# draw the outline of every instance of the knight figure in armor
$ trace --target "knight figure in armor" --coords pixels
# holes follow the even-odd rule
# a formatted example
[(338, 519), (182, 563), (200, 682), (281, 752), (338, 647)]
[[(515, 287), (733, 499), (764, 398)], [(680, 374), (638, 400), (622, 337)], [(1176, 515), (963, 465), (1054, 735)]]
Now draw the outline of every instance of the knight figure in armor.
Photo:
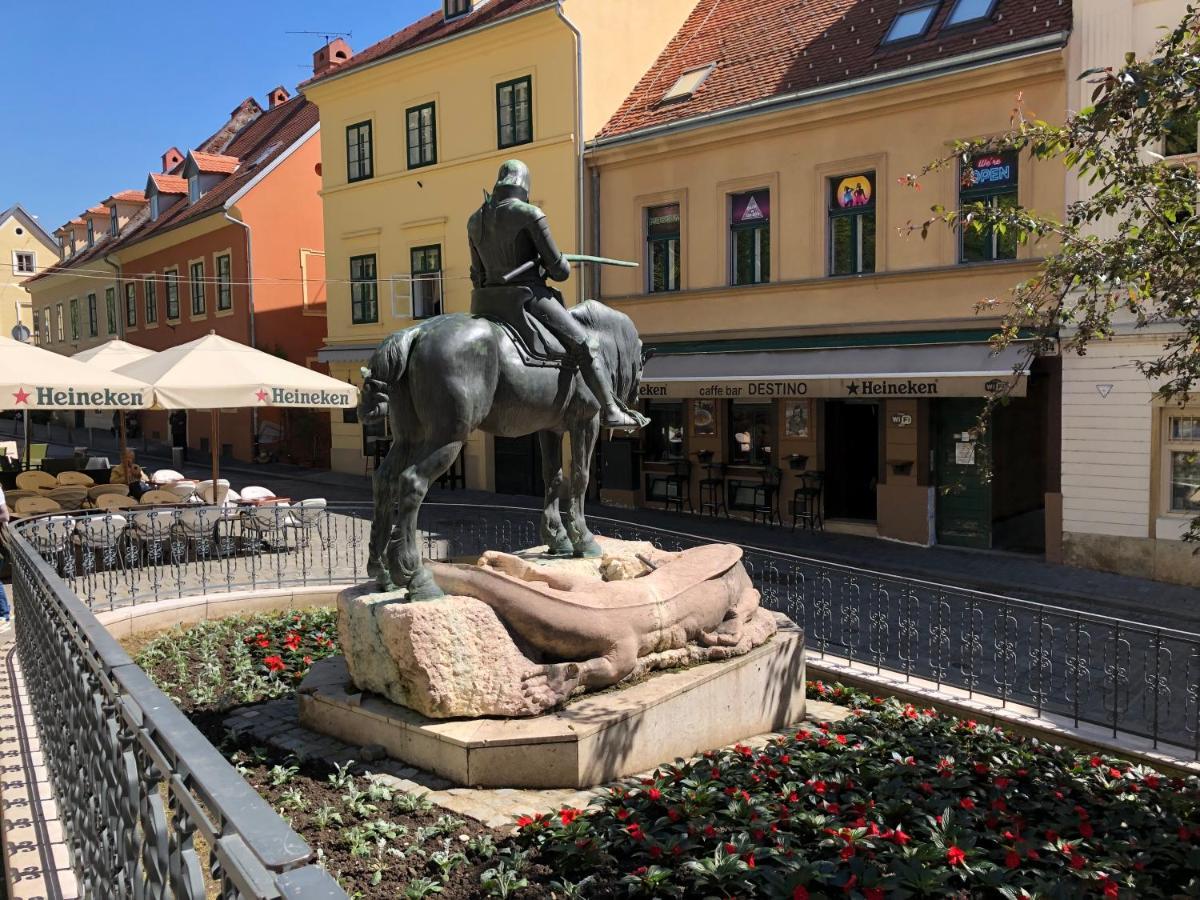
[(472, 262), (471, 279), (476, 291), (491, 288), (523, 288), (525, 310), (559, 341), (601, 407), (601, 428), (617, 430), (635, 430), (647, 424), (645, 417), (625, 405), (613, 393), (611, 379), (604, 370), (596, 339), (590, 337), (566, 308), (561, 293), (547, 284), (547, 279), (562, 283), (570, 276), (570, 262), (557, 248), (544, 212), (529, 202), (530, 174), (525, 164), (515, 159), (502, 164), (493, 192), (469, 219), (468, 232)]

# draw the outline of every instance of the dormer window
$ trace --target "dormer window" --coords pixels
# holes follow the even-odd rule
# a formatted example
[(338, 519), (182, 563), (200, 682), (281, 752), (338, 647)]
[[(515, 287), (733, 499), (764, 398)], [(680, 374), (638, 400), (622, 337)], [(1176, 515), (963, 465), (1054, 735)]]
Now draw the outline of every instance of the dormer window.
[(450, 20), (467, 14), (471, 12), (473, 4), (472, 0), (444, 0), (444, 12), (446, 20)]
[(156, 221), (159, 217), (160, 212), (159, 193), (156, 191), (152, 191), (149, 199), (150, 211), (150, 215), (151, 221)]
[(193, 173), (188, 179), (188, 195), (190, 204), (194, 204), (201, 198), (202, 194), (200, 182), (199, 173)]
[(86, 224), (87, 244), (89, 248), (93, 247), (95, 243), (95, 238), (94, 221), (90, 216), (87, 220)]
[(119, 224), (118, 211), (115, 205), (110, 208), (110, 222), (109, 233), (111, 237), (117, 237), (119, 230)]
[(77, 250), (77, 238), (75, 233), (73, 229), (70, 238), (70, 247), (72, 256)]
[(881, 43), (884, 45), (921, 38), (927, 32), (934, 18), (939, 4), (934, 2), (903, 11), (898, 13)]
[(64, 234), (60, 236), (60, 259), (65, 259), (68, 252), (68, 237)]
[(949, 27), (977, 22), (990, 18), (998, 0), (957, 0), (943, 27)]

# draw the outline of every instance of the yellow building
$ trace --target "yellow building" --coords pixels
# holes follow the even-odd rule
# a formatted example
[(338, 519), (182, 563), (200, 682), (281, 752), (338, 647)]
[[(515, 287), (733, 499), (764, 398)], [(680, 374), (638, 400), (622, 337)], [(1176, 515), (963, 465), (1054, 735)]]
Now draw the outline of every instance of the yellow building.
[[(470, 295), (467, 220), (494, 182), (500, 162), (517, 156), (532, 168), (532, 200), (546, 211), (564, 252), (583, 247), (584, 141), (596, 135), (696, 5), (696, 0), (445, 0), (443, 8), (355, 56), (338, 40), (314, 55), (314, 78), (301, 89), (320, 107), (326, 259), (329, 282), (328, 341), (321, 355), (335, 377), (361, 383), (360, 368), (384, 336), (442, 311), (467, 311)], [(478, 487), (531, 488), (535, 479), (533, 440), (506, 441), (476, 434), (464, 453), (467, 484)], [(362, 473), (372, 466), (374, 442), (348, 411), (332, 420), (332, 465), (336, 470)], [(581, 296), (577, 276), (562, 291), (572, 302)]]
[(23, 287), (25, 281), (53, 262), (57, 257), (57, 248), (54, 240), (23, 207), (17, 204), (0, 213), (0, 336), (15, 337), (14, 329), (20, 324), (30, 331), (30, 340), (37, 340), (29, 298)]
[[(838, 0), (807, 16), (784, 0), (704, 0), (589, 148), (586, 159), (599, 209), (591, 252), (643, 261), (641, 270), (604, 270), (600, 299), (632, 315), (653, 355), (646, 367), (642, 391), (653, 423), (641, 441), (603, 444), (604, 494), (611, 502), (665, 504), (785, 519), (819, 508), (829, 528), (914, 542), (1035, 550), (1061, 532), (1058, 475), (1058, 361), (1042, 361), (1016, 382), (1018, 399), (1002, 410), (985, 441), (972, 431), (985, 396), (1013, 373), (1016, 352), (993, 359), (986, 342), (998, 319), (976, 313), (976, 305), (1031, 275), (1044, 248), (1025, 246), (998, 234), (957, 234), (938, 224), (924, 241), (903, 227), (929, 218), (932, 204), (1012, 203), (1060, 216), (1064, 206), (1063, 169), (1006, 156), (971, 159), (923, 178), (920, 192), (897, 182), (951, 150), (954, 141), (1005, 131), (1018, 93), (1039, 117), (1062, 118), (1067, 107), (1067, 50), (1073, 21), (1069, 2), (1034, 9), (1022, 0), (957, 0), (899, 5)], [(990, 484), (977, 477), (986, 453), (995, 473)]]

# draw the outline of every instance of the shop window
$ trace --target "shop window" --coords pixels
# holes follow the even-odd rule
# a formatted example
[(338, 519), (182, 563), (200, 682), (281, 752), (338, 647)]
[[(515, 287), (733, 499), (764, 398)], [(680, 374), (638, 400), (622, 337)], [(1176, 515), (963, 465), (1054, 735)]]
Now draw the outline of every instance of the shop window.
[(1198, 130), (1200, 130), (1200, 111), (1194, 109), (1180, 110), (1168, 124), (1164, 137), (1163, 150), (1163, 156), (1195, 155), (1198, 151)]
[(830, 275), (849, 275), (875, 272), (875, 248), (876, 238), (875, 195), (876, 185), (874, 171), (830, 180), (829, 221), (829, 245), (830, 249), (829, 270)]
[(647, 414), (651, 423), (645, 428), (645, 460), (649, 462), (672, 461), (684, 459), (684, 401), (667, 403), (654, 402), (649, 405)]
[(356, 324), (373, 323), (378, 321), (378, 291), (376, 258), (374, 254), (350, 257), (351, 301), (352, 322)]
[(412, 248), (411, 255), (412, 318), (417, 319), (429, 318), (442, 314), (442, 271), (440, 253), (440, 245), (429, 246)]
[(356, 182), (373, 177), (373, 166), (372, 125), (369, 120), (346, 127), (347, 155), (347, 182)]
[(745, 193), (731, 195), (730, 202), (731, 260), (732, 264), (731, 283), (735, 285), (758, 284), (768, 282), (770, 273), (770, 190), (763, 189)]
[(98, 336), (98, 318), (97, 295), (93, 293), (87, 295), (88, 333), (89, 337), (94, 337)]
[(530, 75), (497, 85), (497, 111), (498, 145), (501, 149), (531, 142), (533, 138), (532, 125), (532, 84)]
[(646, 214), (647, 252), (649, 279), (648, 290), (655, 293), (680, 290), (681, 276), (680, 243), (680, 205), (676, 203), (647, 208)]
[(145, 321), (147, 325), (153, 324), (157, 324), (157, 311), (156, 282), (152, 277), (144, 282), (145, 306)]
[(206, 301), (204, 287), (204, 265), (202, 261), (190, 264), (191, 316), (206, 316)]
[(413, 169), (437, 163), (436, 137), (435, 104), (431, 102), (420, 106), (408, 109), (406, 113), (407, 133), (408, 168)]
[[(981, 154), (974, 157), (968, 165), (963, 165), (960, 183), (959, 205), (963, 218), (979, 208), (998, 208), (1015, 209), (1018, 204), (1018, 160), (1015, 152)], [(960, 261), (964, 263), (1016, 259), (1017, 235), (1013, 229), (1000, 230), (990, 227), (975, 227), (964, 223), (960, 229), (961, 242)]]
[(736, 465), (749, 465), (756, 466), (770, 464), (772, 457), (774, 440), (773, 413), (772, 404), (731, 401), (730, 420), (730, 462)]
[(126, 327), (135, 328), (137, 324), (137, 309), (136, 284), (128, 281), (125, 285), (125, 307)]
[(1170, 416), (1168, 420), (1166, 448), (1168, 456), (1167, 472), (1169, 479), (1169, 511), (1175, 513), (1200, 514), (1200, 414), (1185, 416)]

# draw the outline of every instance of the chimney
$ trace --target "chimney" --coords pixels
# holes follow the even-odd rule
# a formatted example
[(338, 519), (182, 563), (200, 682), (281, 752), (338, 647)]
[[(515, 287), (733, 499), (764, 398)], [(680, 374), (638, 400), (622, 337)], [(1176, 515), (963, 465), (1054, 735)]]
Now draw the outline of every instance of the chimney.
[(162, 174), (169, 174), (174, 168), (184, 161), (184, 157), (177, 147), (170, 147), (162, 156)]
[(313, 76), (317, 77), (330, 73), (348, 60), (352, 54), (352, 50), (345, 40), (341, 38), (335, 38), (313, 54)]
[(268, 108), (273, 109), (277, 106), (287, 101), (290, 97), (289, 93), (281, 84), (270, 91), (268, 95)]

